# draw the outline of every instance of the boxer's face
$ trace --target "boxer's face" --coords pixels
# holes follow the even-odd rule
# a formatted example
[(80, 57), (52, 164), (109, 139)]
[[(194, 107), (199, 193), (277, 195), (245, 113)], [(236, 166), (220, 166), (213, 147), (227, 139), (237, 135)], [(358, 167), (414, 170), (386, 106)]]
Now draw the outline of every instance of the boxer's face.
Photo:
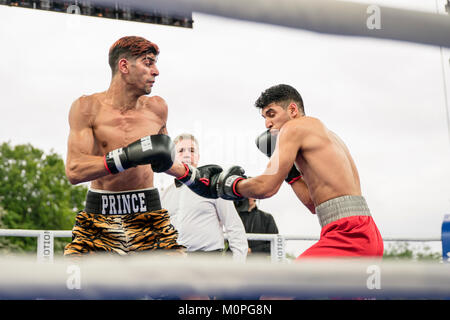
[(272, 103), (267, 106), (263, 108), (261, 113), (265, 120), (265, 124), (266, 128), (271, 130), (270, 131), (273, 133), (280, 130), (283, 125), (290, 119), (289, 112), (281, 106), (275, 103)]
[(159, 71), (156, 66), (157, 58), (154, 54), (147, 54), (137, 58), (133, 61), (130, 62), (129, 82), (134, 85), (137, 89), (141, 91), (145, 94), (150, 94), (156, 77), (159, 75)]
[(183, 139), (179, 141), (178, 141), (176, 145), (176, 156), (177, 160), (191, 165), (195, 167), (197, 167), (199, 159), (199, 156), (198, 147), (195, 142), (190, 139)]

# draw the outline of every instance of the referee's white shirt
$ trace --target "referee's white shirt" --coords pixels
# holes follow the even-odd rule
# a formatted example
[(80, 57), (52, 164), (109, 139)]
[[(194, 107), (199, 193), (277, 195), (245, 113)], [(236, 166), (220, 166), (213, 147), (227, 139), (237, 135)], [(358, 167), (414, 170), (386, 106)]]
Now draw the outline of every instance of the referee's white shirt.
[(202, 197), (196, 194), (184, 185), (177, 188), (173, 182), (167, 187), (162, 189), (161, 196), (161, 200), (162, 208), (167, 209), (170, 216), (171, 222), (179, 232), (178, 243), (185, 246), (188, 251), (210, 251), (224, 249), (224, 229), (228, 237), (229, 246), (233, 254), (233, 260), (245, 260), (247, 255), (248, 245), (244, 226), (234, 206), (233, 201), (221, 199), (210, 199)]

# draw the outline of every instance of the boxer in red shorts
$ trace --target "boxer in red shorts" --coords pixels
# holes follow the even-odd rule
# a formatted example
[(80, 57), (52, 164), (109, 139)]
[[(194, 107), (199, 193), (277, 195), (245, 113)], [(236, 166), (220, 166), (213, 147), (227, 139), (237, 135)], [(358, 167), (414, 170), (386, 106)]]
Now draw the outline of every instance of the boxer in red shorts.
[(349, 151), (342, 140), (318, 119), (305, 115), (302, 97), (295, 88), (284, 84), (271, 87), (262, 93), (254, 105), (260, 109), (268, 130), (257, 138), (258, 148), (271, 158), (264, 174), (251, 178), (246, 177), (242, 168), (238, 166), (231, 167), (220, 174), (217, 181), (218, 196), (226, 199), (257, 198), (267, 198), (276, 194), (284, 180), (289, 183), (296, 195), (309, 210), (317, 215), (322, 228), (319, 241), (298, 257), (332, 257), (355, 256), (378, 257), (383, 256), (383, 241), (365, 200), (361, 193), (360, 181), (357, 169)]

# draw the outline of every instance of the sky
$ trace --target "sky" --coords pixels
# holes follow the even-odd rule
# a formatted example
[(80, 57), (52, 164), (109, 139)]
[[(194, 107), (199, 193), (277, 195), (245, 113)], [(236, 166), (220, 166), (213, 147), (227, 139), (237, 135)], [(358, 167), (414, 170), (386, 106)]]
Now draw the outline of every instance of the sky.
[[(108, 49), (118, 38), (128, 35), (142, 36), (158, 44), (161, 51), (157, 65), (160, 72), (151, 94), (163, 97), (169, 105), (168, 130), (172, 137), (185, 132), (194, 134), (200, 143), (200, 165), (214, 163), (222, 166), (241, 165), (249, 176), (261, 175), (268, 161), (257, 149), (254, 142), (256, 136), (265, 130), (264, 121), (254, 104), (260, 93), (272, 85), (284, 83), (294, 86), (302, 95), (307, 115), (318, 118), (331, 130), (338, 134), (348, 146), (358, 168), (364, 196), (383, 237), (440, 237), (443, 216), (450, 213), (450, 145), (445, 90), (450, 94), (449, 49), (397, 41), (320, 34), (308, 31), (234, 20), (194, 13), (194, 28), (190, 29), (63, 14), (29, 9), (0, 6), (0, 41), (1, 45), (0, 74), (1, 93), (0, 142), (8, 141), (13, 145), (29, 143), (48, 152), (55, 151), (65, 159), (67, 151), (68, 113), (71, 103), (80, 96), (107, 90), (110, 80), (110, 71), (107, 59)], [(302, 205), (287, 185), (283, 184), (279, 192), (271, 198), (259, 201), (259, 208), (274, 215), (280, 234), (291, 235), (319, 236), (320, 228), (317, 218)], [(380, 1), (363, 2), (433, 12), (443, 6), (444, 1), (414, 0)], [(289, 242), (287, 251), (297, 256), (312, 243)], [(171, 184), (171, 176), (156, 174), (156, 188)]]

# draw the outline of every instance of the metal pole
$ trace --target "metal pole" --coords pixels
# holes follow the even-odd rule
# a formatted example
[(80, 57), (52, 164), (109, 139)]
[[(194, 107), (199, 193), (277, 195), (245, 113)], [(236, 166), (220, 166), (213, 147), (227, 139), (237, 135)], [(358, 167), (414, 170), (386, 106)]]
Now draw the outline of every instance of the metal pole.
[(285, 257), (285, 242), (286, 244), (285, 238), (283, 235), (277, 234), (276, 237), (271, 240), (271, 261), (279, 263), (280, 262), (284, 262), (286, 258)]
[(54, 252), (54, 237), (53, 232), (49, 231), (43, 231), (39, 234), (38, 238), (37, 251), (37, 256), (38, 262), (44, 262), (44, 263), (48, 262), (52, 263), (53, 262)]
[[(65, 237), (63, 238), (68, 238), (72, 237), (72, 230), (37, 230), (15, 229), (0, 229), (0, 236), (25, 237), (38, 237), (38, 244), (37, 253), (39, 261), (53, 261), (54, 249), (54, 238)], [(318, 236), (266, 234), (247, 233), (246, 236), (248, 240), (263, 240), (271, 242), (271, 261), (276, 262), (281, 262), (285, 261), (286, 247), (286, 240), (315, 241), (319, 240)], [(430, 237), (383, 237), (383, 241), (425, 242), (439, 242), (443, 241), (442, 236)], [(448, 220), (448, 216), (445, 215), (444, 220)], [(228, 235), (226, 234), (223, 236), (228, 240)]]

